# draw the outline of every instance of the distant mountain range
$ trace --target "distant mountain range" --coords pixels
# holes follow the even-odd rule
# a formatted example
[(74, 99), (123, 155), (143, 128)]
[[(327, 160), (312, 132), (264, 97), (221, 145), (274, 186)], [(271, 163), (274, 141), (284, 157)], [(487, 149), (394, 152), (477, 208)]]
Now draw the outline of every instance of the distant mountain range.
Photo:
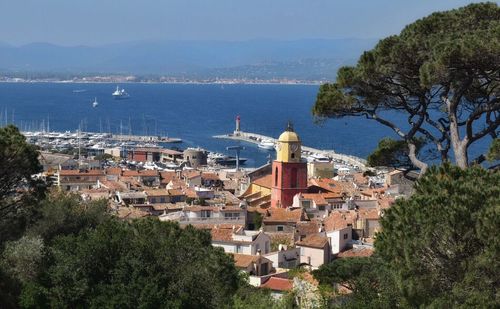
[(53, 72), (81, 74), (91, 73), (146, 74), (173, 76), (212, 77), (278, 78), (331, 79), (335, 77), (336, 69), (341, 65), (354, 63), (363, 51), (372, 48), (376, 43), (376, 39), (306, 39), (292, 41), (270, 40), (255, 40), (234, 42), (216, 41), (149, 41), (112, 44), (94, 47), (82, 46), (67, 47), (45, 43), (36, 43), (20, 46), (16, 46), (0, 43), (0, 72)]

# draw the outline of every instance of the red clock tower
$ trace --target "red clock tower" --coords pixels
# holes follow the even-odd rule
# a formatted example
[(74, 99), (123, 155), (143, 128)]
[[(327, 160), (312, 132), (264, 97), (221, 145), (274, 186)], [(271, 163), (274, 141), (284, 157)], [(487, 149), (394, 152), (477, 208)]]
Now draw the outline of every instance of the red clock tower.
[(293, 129), (292, 125), (289, 123), (286, 131), (281, 134), (278, 140), (277, 147), (277, 157), (272, 164), (272, 180), (271, 207), (275, 207), (286, 208), (292, 206), (293, 202), (293, 197), (298, 193), (303, 192), (307, 192), (307, 163), (302, 160), (301, 155), (301, 143), (300, 139)]

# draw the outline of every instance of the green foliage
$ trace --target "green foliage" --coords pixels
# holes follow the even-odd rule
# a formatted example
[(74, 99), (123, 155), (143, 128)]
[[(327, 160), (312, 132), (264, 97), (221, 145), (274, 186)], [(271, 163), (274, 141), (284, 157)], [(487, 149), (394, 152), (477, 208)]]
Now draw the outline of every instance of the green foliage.
[(251, 213), (253, 214), (252, 215), (254, 227), (255, 230), (259, 230), (261, 228), (263, 220), (263, 215), (256, 211)]
[(48, 250), (48, 266), (35, 284), (25, 286), (21, 299), (26, 306), (30, 304), (60, 308), (88, 307), (155, 308), (160, 307), (215, 308), (225, 305), (237, 288), (239, 283), (238, 273), (231, 258), (220, 249), (211, 246), (210, 236), (207, 232), (189, 227), (182, 229), (176, 224), (162, 222), (151, 218), (144, 220), (138, 220), (131, 223), (115, 219), (103, 221), (93, 229), (82, 230), (79, 234), (71, 234), (55, 237), (51, 246)]
[[(355, 67), (344, 67), (338, 70), (336, 83), (321, 85), (312, 113), (319, 118), (331, 117), (360, 116), (372, 119), (394, 131), (401, 139), (410, 145), (417, 137), (424, 137), (440, 155), (442, 161), (446, 161), (451, 148), (458, 165), (467, 166), (467, 149), (473, 143), (489, 134), (493, 134), (500, 124), (498, 113), (500, 109), (498, 98), (500, 91), (500, 82), (498, 78), (500, 70), (500, 8), (495, 3), (477, 3), (454, 10), (432, 14), (405, 27), (400, 34), (382, 39), (372, 50), (362, 53)], [(396, 111), (407, 121), (405, 128), (387, 119), (387, 110)], [(459, 132), (465, 132), (465, 136), (461, 140)]]
[(499, 138), (495, 138), (492, 142), (490, 146), (489, 150), (487, 154), (487, 159), (492, 162), (500, 160), (500, 140)]
[(398, 303), (398, 296), (393, 293), (394, 289), (392, 279), (388, 276), (386, 268), (382, 261), (375, 257), (354, 257), (337, 259), (330, 263), (322, 265), (318, 270), (313, 271), (313, 276), (320, 282), (321, 286), (338, 287), (349, 289), (353, 292), (345, 296), (341, 296), (337, 290), (334, 300), (340, 307), (356, 308), (386, 308), (397, 307)]
[(389, 138), (384, 138), (379, 142), (376, 150), (367, 157), (368, 165), (374, 167), (383, 166), (409, 169), (414, 167), (411, 161), (408, 156), (409, 149), (407, 143), (403, 140), (396, 140)]
[(38, 211), (37, 220), (28, 228), (27, 235), (39, 236), (43, 238), (46, 242), (50, 243), (55, 237), (63, 235), (76, 234), (83, 230), (96, 227), (101, 223), (111, 218), (111, 216), (107, 211), (107, 201), (103, 200), (88, 202), (81, 201), (78, 195), (67, 194), (63, 192), (54, 192), (46, 197), (46, 199), (42, 201)]
[(44, 254), (45, 247), (43, 241), (40, 237), (31, 237), (25, 236), (18, 240), (7, 243), (3, 253), (1, 262), (2, 268), (9, 272), (12, 277), (24, 283), (28, 282), (36, 278), (39, 268), (41, 265)]
[(385, 214), (381, 221), (383, 231), (378, 234), (375, 245), (378, 253), (388, 266), (388, 270), (394, 277), (399, 293), (411, 307), (427, 306), (439, 308), (445, 307), (449, 308), (496, 307), (500, 304), (498, 295), (500, 272), (500, 242), (497, 236), (500, 221), (500, 173), (475, 167), (464, 170), (448, 165), (431, 168), (424, 177), (419, 180), (415, 188), (416, 193), (407, 200), (398, 200)]
[(45, 185), (41, 181), (33, 179), (32, 175), (39, 173), (42, 169), (38, 159), (38, 150), (32, 145), (28, 144), (23, 136), (16, 127), (10, 125), (0, 129), (0, 246), (7, 240), (14, 240), (20, 237), (29, 223), (36, 208), (37, 200), (43, 197), (45, 190)]
[(263, 289), (254, 287), (247, 284), (241, 287), (233, 297), (233, 303), (231, 308), (236, 309), (257, 309), (280, 308), (293, 308), (287, 304), (289, 304), (289, 299), (285, 297), (283, 300), (277, 300), (271, 295), (271, 291), (267, 289)]
[(96, 160), (103, 161), (112, 160), (114, 157), (112, 155), (108, 154), (100, 154), (102, 155), (98, 155), (93, 158)]

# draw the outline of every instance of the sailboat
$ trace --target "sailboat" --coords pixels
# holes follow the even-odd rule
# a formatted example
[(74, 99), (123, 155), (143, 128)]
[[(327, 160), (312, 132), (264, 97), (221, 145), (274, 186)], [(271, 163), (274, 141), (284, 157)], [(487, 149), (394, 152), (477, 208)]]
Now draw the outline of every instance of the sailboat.
[(94, 108), (98, 106), (98, 103), (96, 97), (94, 101), (92, 104), (92, 105)]

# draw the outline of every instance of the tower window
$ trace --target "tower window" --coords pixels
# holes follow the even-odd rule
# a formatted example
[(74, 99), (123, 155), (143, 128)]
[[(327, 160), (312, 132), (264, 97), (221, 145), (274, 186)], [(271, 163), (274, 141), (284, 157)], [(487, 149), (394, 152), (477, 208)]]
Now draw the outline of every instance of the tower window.
[(291, 156), (292, 159), (296, 158), (295, 157), (295, 153), (292, 153)]
[(275, 180), (274, 182), (276, 187), (278, 184), (278, 167), (276, 167), (275, 170)]
[(290, 187), (292, 188), (296, 188), (297, 186), (297, 168), (292, 168), (291, 173), (291, 183)]

